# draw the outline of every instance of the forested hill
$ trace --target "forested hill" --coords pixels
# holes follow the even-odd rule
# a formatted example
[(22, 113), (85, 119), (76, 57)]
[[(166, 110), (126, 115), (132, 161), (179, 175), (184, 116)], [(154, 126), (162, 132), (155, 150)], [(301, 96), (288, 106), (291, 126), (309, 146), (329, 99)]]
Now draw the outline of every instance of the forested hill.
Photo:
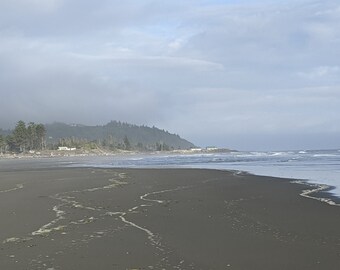
[(105, 125), (92, 126), (78, 125), (79, 124), (70, 125), (62, 123), (45, 124), (47, 140), (57, 143), (66, 138), (81, 139), (89, 141), (93, 141), (105, 146), (113, 148), (120, 148), (121, 145), (129, 144), (133, 148), (138, 148), (141, 150), (161, 150), (184, 149), (195, 147), (192, 143), (182, 138), (178, 135), (169, 133), (168, 131), (162, 130), (155, 127), (140, 126), (114, 121), (112, 121)]

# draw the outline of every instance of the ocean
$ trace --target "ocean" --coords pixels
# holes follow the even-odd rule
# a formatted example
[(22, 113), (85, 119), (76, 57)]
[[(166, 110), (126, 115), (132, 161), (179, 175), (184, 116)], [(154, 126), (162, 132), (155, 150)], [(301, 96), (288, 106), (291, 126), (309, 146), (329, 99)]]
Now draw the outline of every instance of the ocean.
[(328, 192), (340, 199), (340, 150), (335, 150), (315, 150), (293, 151), (272, 151), (266, 152), (262, 151), (218, 153), (166, 154), (135, 154), (100, 156), (85, 156), (45, 158), (21, 160), (0, 160), (0, 168), (10, 167), (15, 168), (26, 167), (30, 168), (47, 167), (83, 167), (90, 166), (94, 167), (115, 168), (120, 167), (127, 168), (201, 168), (227, 170), (243, 171), (258, 175), (270, 176), (288, 178), (302, 180), (312, 184), (321, 184), (333, 187)]
[(172, 167), (177, 168), (181, 167), (186, 168), (203, 168), (225, 170), (232, 170), (243, 171), (258, 175), (281, 177), (295, 179), (304, 180), (313, 184), (323, 184), (335, 187), (328, 192), (340, 199), (340, 150), (312, 150), (296, 151), (244, 152), (216, 153), (178, 154), (142, 154), (119, 156), (85, 157), (70, 162), (65, 165), (72, 166), (116, 167), (134, 168), (147, 168)]

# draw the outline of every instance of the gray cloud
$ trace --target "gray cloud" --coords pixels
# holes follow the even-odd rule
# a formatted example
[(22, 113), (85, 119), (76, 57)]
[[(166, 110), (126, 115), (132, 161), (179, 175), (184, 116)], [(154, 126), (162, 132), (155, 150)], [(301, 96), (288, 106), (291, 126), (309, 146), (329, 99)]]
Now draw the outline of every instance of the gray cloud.
[(159, 126), (182, 135), (200, 145), (214, 144), (234, 148), (301, 148), (338, 147), (340, 109), (340, 50), (340, 6), (335, 0), (317, 1), (245, 1), (171, 1), (164, 3), (149, 0), (137, 1), (94, 1), (32, 0), (28, 1), (13, 0), (0, 2), (0, 104), (1, 108), (0, 127), (12, 127), (17, 120), (48, 122), (54, 121), (77, 122), (88, 124), (104, 123), (112, 119)]

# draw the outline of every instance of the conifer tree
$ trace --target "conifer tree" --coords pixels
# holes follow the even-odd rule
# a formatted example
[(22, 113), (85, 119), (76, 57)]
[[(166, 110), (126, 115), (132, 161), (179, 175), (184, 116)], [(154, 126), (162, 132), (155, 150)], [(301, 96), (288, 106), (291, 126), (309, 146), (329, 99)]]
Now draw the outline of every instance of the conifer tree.
[(125, 150), (131, 150), (131, 145), (126, 135), (125, 134), (124, 139)]
[(24, 121), (20, 120), (17, 124), (13, 132), (13, 137), (16, 150), (20, 151), (21, 152), (25, 151), (27, 143), (27, 132), (26, 125)]
[(46, 131), (45, 126), (42, 124), (37, 124), (35, 129), (36, 131), (37, 140), (38, 144), (38, 148), (40, 149), (44, 149), (45, 145), (45, 141)]
[(5, 150), (6, 142), (5, 141), (5, 137), (4, 139), (3, 135), (0, 134), (0, 154), (2, 154)]

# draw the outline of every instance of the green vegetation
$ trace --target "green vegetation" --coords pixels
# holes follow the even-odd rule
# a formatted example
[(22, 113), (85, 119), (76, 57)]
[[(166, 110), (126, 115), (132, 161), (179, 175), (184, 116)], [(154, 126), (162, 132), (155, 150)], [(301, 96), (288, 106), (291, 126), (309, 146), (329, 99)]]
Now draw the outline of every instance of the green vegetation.
[(5, 152), (6, 148), (6, 141), (4, 136), (0, 134), (0, 153), (1, 153)]
[(60, 146), (73, 147), (87, 149), (92, 149), (95, 147), (112, 151), (119, 150), (153, 151), (165, 151), (179, 149), (189, 149), (194, 147), (194, 145), (188, 141), (175, 134), (172, 134), (167, 131), (159, 129), (155, 127), (139, 126), (116, 121), (112, 121), (105, 125), (90, 126), (80, 125), (70, 125), (62, 123), (46, 124), (47, 136), (48, 145), (52, 145), (55, 149)]
[(194, 147), (193, 144), (177, 135), (164, 130), (161, 130), (155, 127), (140, 126), (114, 121), (102, 126), (98, 125), (96, 126), (70, 125), (62, 123), (56, 123), (43, 125), (30, 122), (27, 124), (20, 120), (12, 131), (5, 131), (0, 129), (0, 153), (8, 152), (17, 153), (23, 153), (31, 151), (52, 150), (57, 150), (59, 147), (74, 148), (85, 151), (101, 150), (114, 151), (120, 150), (135, 151), (166, 151), (178, 149), (189, 149)]
[(20, 120), (16, 125), (14, 130), (6, 136), (0, 134), (0, 152), (2, 153), (7, 151), (19, 153), (28, 151), (41, 150), (45, 148), (45, 142), (46, 130), (44, 125), (31, 122), (26, 126), (24, 121)]

